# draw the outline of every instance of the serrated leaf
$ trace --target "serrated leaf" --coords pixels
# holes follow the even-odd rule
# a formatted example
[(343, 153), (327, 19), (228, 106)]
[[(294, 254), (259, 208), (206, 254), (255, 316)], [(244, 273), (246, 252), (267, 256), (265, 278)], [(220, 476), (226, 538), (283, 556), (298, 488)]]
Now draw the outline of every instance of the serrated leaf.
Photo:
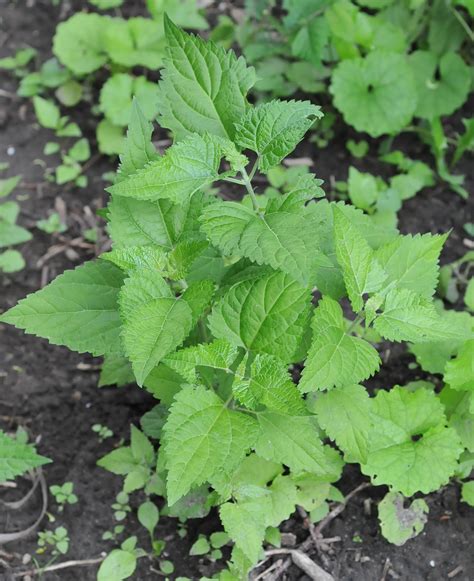
[(383, 311), (375, 320), (373, 324), (374, 328), (385, 338), (392, 341), (409, 341), (415, 343), (420, 343), (428, 341), (436, 341), (459, 338), (459, 330), (451, 324), (448, 319), (440, 317), (436, 312), (433, 305), (425, 298), (407, 289), (391, 289), (387, 294)]
[(289, 517), (294, 510), (297, 500), (296, 487), (289, 477), (277, 476), (270, 487), (261, 489), (262, 495), (256, 498), (240, 501), (236, 503), (226, 503), (220, 507), (220, 517), (226, 531), (236, 544), (252, 562), (256, 562), (260, 555), (262, 543), (265, 537), (265, 531), (268, 526), (278, 526), (281, 521)]
[(264, 172), (277, 165), (293, 150), (316, 119), (323, 117), (320, 108), (307, 101), (279, 101), (275, 100), (249, 109), (242, 119), (236, 123), (237, 132), (235, 138), (236, 142), (244, 149), (249, 149), (257, 153), (259, 157), (258, 167)]
[(346, 334), (342, 308), (336, 301), (327, 296), (320, 300), (312, 321), (313, 335), (313, 341), (309, 350), (300, 382), (299, 387), (302, 392), (306, 392), (340, 387), (365, 380), (379, 370), (380, 358), (376, 350), (366, 340)]
[(170, 298), (175, 298), (168, 284), (159, 272), (145, 268), (133, 270), (125, 281), (120, 291), (119, 302), (121, 315), (123, 320), (127, 321), (137, 308), (159, 298), (165, 297)]
[(315, 420), (309, 416), (290, 416), (273, 412), (258, 413), (258, 420), (260, 427), (260, 433), (254, 448), (257, 454), (270, 461), (280, 462), (288, 466), (293, 473), (308, 472), (326, 477), (337, 475), (341, 467), (341, 460), (337, 453), (322, 444), (319, 438)]
[(456, 469), (457, 459), (463, 450), (459, 438), (454, 429), (445, 427), (446, 423), (443, 407), (433, 392), (423, 389), (412, 392), (396, 386), (390, 392), (380, 391), (372, 401), (373, 424), (369, 434), (369, 450), (367, 462), (361, 465), (362, 472), (370, 476), (375, 485), (386, 484), (408, 497), (418, 492), (428, 493), (437, 489), (446, 484)]
[[(283, 210), (272, 212), (263, 216), (257, 216), (250, 210), (235, 202), (221, 202), (207, 206), (202, 215), (203, 229), (212, 243), (225, 253), (244, 256), (259, 264), (265, 264), (284, 271), (303, 284), (308, 284), (313, 278), (318, 262), (324, 263), (328, 260), (322, 253), (318, 246), (318, 239), (314, 234), (313, 223), (302, 214), (288, 212)], [(300, 208), (303, 213), (301, 200)]]
[(172, 146), (167, 150), (165, 155), (152, 161), (143, 168), (125, 179), (108, 188), (108, 192), (115, 196), (129, 197), (140, 200), (156, 201), (164, 198), (176, 203), (183, 203), (189, 200), (193, 193), (218, 178), (220, 161), (222, 157), (222, 150), (218, 141), (207, 135), (191, 135), (181, 142)]
[(336, 441), (337, 445), (342, 449), (347, 462), (363, 462), (367, 461), (368, 435), (371, 423), (370, 414), (370, 400), (366, 389), (359, 385), (347, 385), (320, 395), (316, 401), (315, 412), (320, 425), (331, 439)]
[(181, 299), (187, 303), (191, 311), (192, 319), (192, 326), (194, 326), (206, 313), (211, 303), (215, 290), (215, 286), (213, 282), (209, 280), (200, 280), (190, 284), (186, 290), (182, 294)]
[(162, 273), (166, 271), (167, 258), (165, 250), (158, 246), (144, 245), (146, 246), (130, 246), (126, 248), (115, 248), (111, 251), (105, 253), (100, 256), (101, 259), (106, 260), (114, 264), (123, 270), (130, 271), (137, 269), (144, 269), (155, 270)]
[(22, 443), (15, 439), (8, 436), (0, 429), (0, 482), (7, 481), (23, 474), (30, 470), (51, 462), (51, 460), (36, 453), (34, 445)]
[(306, 407), (295, 385), (292, 380), (284, 363), (270, 355), (257, 355), (251, 366), (249, 379), (239, 375), (232, 387), (234, 397), (250, 409), (256, 409), (260, 405), (264, 405), (270, 410), (293, 415), (304, 415)]
[(211, 343), (199, 345), (180, 350), (164, 359), (164, 363), (184, 377), (188, 382), (192, 383), (196, 382), (198, 375), (199, 367), (209, 368), (223, 371), (227, 373), (232, 373), (231, 366), (236, 359), (238, 354), (238, 349), (224, 340), (217, 340)]
[(232, 51), (227, 52), (211, 42), (205, 42), (198, 37), (186, 33), (177, 27), (165, 16), (165, 31), (168, 44), (164, 70), (158, 87), (159, 97), (160, 125), (171, 130), (178, 141), (191, 133), (203, 134), (208, 132), (232, 140), (235, 134), (234, 124), (241, 119), (247, 109), (246, 94), (255, 82), (255, 74), (253, 68), (247, 68), (243, 58), (237, 58)]
[(405, 498), (400, 494), (395, 492), (388, 492), (378, 506), (378, 512), (382, 535), (391, 543), (397, 546), (401, 546), (406, 543), (409, 539), (416, 537), (422, 531), (427, 520), (427, 514), (429, 511), (429, 507), (423, 499), (416, 499), (405, 509), (404, 504)]
[(207, 481), (219, 470), (230, 471), (238, 465), (255, 440), (257, 429), (256, 421), (244, 414), (228, 409), (223, 402), (216, 394), (201, 387), (185, 387), (175, 398), (167, 421), (163, 429), (163, 438), (168, 474), (167, 480), (168, 502), (171, 506), (192, 488)]
[(128, 315), (123, 327), (122, 337), (124, 347), (127, 357), (131, 360), (133, 369), (137, 382), (141, 387), (153, 368), (157, 366), (162, 359), (182, 343), (192, 328), (192, 312), (186, 301), (168, 297), (161, 297), (141, 305)]
[(103, 261), (91, 261), (73, 270), (67, 271), (58, 277), (46, 287), (28, 296), (0, 317), (0, 321), (11, 324), (31, 334), (46, 338), (51, 344), (65, 345), (71, 349), (80, 352), (87, 351), (95, 355), (121, 352), (120, 337), (120, 320), (117, 301), (119, 290), (123, 282), (123, 274), (118, 268)]
[(144, 115), (136, 98), (133, 98), (132, 106), (126, 139), (124, 145), (124, 150), (120, 157), (120, 164), (118, 174), (120, 179), (125, 178), (139, 170), (157, 158), (158, 154), (151, 142), (151, 138), (153, 130), (152, 124), (148, 122)]
[(334, 228), (337, 260), (341, 266), (348, 295), (355, 313), (361, 311), (364, 304), (363, 295), (380, 289), (387, 275), (374, 257), (374, 252), (358, 230), (345, 215), (341, 208), (334, 206)]
[(209, 319), (209, 327), (215, 338), (225, 339), (234, 345), (258, 352), (271, 354), (286, 362), (290, 361), (297, 350), (307, 326), (310, 302), (310, 292), (293, 280), (290, 276), (280, 272), (276, 272), (253, 280), (244, 281), (236, 284), (215, 304)]
[(98, 387), (113, 385), (117, 385), (119, 387), (134, 382), (134, 377), (130, 363), (126, 358), (121, 355), (107, 355), (104, 359), (101, 369), (99, 378)]
[(374, 255), (388, 276), (384, 284), (387, 285), (393, 282), (400, 288), (406, 288), (428, 298), (434, 294), (437, 285), (439, 268), (438, 263), (439, 256), (447, 235), (436, 235), (427, 234), (413, 236), (409, 235), (397, 237), (394, 241), (379, 248)]

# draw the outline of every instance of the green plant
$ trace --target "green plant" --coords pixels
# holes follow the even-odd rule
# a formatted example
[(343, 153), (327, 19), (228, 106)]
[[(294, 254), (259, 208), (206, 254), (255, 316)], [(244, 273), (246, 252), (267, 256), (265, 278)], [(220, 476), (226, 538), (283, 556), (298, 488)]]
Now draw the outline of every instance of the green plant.
[(61, 221), (61, 216), (56, 212), (52, 212), (47, 219), (38, 220), (36, 224), (37, 228), (48, 234), (61, 233), (65, 232), (67, 230), (67, 226)]
[(113, 431), (109, 428), (108, 427), (101, 424), (95, 424), (91, 427), (92, 431), (96, 433), (101, 443), (102, 442), (105, 441), (104, 440), (113, 436)]
[[(125, 477), (124, 489), (113, 506), (119, 521), (130, 511), (128, 494), (138, 490), (167, 499), (162, 513), (183, 519), (203, 516), (216, 505), (225, 530), (235, 544), (226, 578), (241, 580), (260, 557), (265, 538), (300, 505), (316, 519), (328, 511), (328, 501), (342, 498), (335, 487), (345, 462), (358, 464), (374, 485), (384, 485), (405, 497), (437, 490), (460, 472), (458, 461), (471, 448), (450, 406), (444, 405), (448, 395), (469, 399), (465, 349), (472, 345), (472, 325), (440, 313), (432, 298), (438, 283), (438, 259), (447, 235), (401, 235), (350, 205), (325, 200), (320, 180), (305, 171), (284, 192), (256, 193), (252, 184), (257, 172), (268, 175), (293, 149), (323, 113), (309, 102), (276, 101), (252, 107), (245, 98), (255, 80), (254, 70), (231, 52), (186, 33), (166, 19), (168, 51), (158, 93), (161, 126), (172, 131), (174, 143), (161, 157), (151, 144), (152, 128), (135, 103), (116, 181), (111, 187), (107, 218), (114, 249), (95, 260), (66, 273), (4, 314), (0, 320), (78, 351), (104, 356), (109, 378), (127, 382), (131, 376), (161, 401), (142, 424), (146, 434), (132, 425), (130, 445), (113, 450), (98, 462), (100, 466)], [(456, 360), (447, 363), (446, 388), (440, 393), (423, 385), (390, 387), (374, 392), (361, 384), (379, 370), (382, 361), (374, 345), (382, 340), (416, 345), (458, 345)], [(122, 567), (122, 578), (134, 573), (137, 555), (134, 541), (128, 540), (105, 560), (98, 577), (104, 579), (111, 566)], [(241, 187), (243, 201), (223, 201), (210, 186), (227, 182)], [(147, 503), (141, 519), (150, 530), (155, 521)], [(468, 403), (461, 403), (463, 418), (472, 417)], [(149, 438), (161, 439), (157, 451)], [(249, 165), (247, 150), (257, 159)]]
[(48, 458), (38, 455), (33, 444), (28, 444), (26, 439), (22, 436), (21, 432), (17, 434), (16, 438), (9, 437), (2, 431), (0, 431), (0, 482), (4, 482), (24, 474), (30, 470), (37, 468), (50, 462)]
[(38, 533), (38, 548), (37, 553), (40, 554), (50, 551), (53, 558), (46, 567), (52, 564), (52, 562), (61, 555), (65, 555), (68, 551), (70, 541), (67, 529), (61, 526), (52, 531), (43, 531)]
[(50, 486), (50, 493), (54, 496), (55, 500), (58, 505), (59, 512), (63, 512), (64, 508), (67, 504), (76, 504), (78, 501), (78, 497), (73, 493), (74, 486), (72, 482), (66, 482), (62, 485), (54, 485)]

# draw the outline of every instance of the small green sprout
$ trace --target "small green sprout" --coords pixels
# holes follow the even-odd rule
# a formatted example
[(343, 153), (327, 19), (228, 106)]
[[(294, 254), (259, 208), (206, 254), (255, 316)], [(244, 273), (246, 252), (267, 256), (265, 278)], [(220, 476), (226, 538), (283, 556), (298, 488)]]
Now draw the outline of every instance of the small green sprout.
[(66, 504), (76, 504), (78, 501), (78, 497), (73, 492), (74, 486), (72, 482), (65, 482), (62, 486), (58, 485), (54, 485), (50, 486), (50, 491), (58, 505), (59, 512), (63, 511)]
[(100, 441), (101, 442), (102, 442), (106, 439), (111, 437), (114, 435), (112, 429), (111, 431), (108, 427), (101, 424), (94, 424), (92, 427), (92, 431), (96, 433), (97, 434)]
[(102, 536), (102, 540), (106, 541), (110, 540), (117, 541), (118, 537), (121, 535), (125, 528), (124, 525), (115, 525), (112, 531), (108, 531), (104, 532)]
[(66, 527), (59, 526), (53, 531), (44, 531), (38, 533), (38, 548), (36, 552), (39, 554), (43, 554), (49, 550), (51, 550), (51, 555), (55, 557), (61, 555), (65, 555), (68, 551), (70, 541)]
[(67, 230), (67, 226), (62, 221), (60, 216), (57, 212), (53, 212), (47, 219), (38, 220), (36, 224), (37, 228), (48, 234), (62, 233)]
[(129, 498), (128, 494), (124, 492), (120, 492), (116, 497), (116, 502), (111, 506), (114, 510), (114, 516), (117, 521), (121, 521), (125, 519), (127, 515), (131, 510), (129, 503)]

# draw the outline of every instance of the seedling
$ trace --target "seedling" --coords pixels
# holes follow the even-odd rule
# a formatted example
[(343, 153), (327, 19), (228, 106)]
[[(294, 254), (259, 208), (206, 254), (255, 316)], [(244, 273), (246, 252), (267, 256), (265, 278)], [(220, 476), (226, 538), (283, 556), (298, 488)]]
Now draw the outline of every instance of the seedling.
[(52, 212), (48, 218), (37, 221), (36, 226), (44, 232), (49, 234), (62, 233), (67, 230), (67, 226), (62, 221), (60, 215), (56, 212)]
[(129, 496), (124, 492), (120, 492), (116, 497), (116, 502), (112, 505), (112, 509), (114, 509), (114, 516), (117, 521), (122, 521), (126, 518), (127, 514), (131, 512), (131, 508), (129, 504)]
[(95, 424), (91, 427), (92, 431), (96, 433), (100, 441), (101, 442), (113, 436), (114, 435), (112, 430), (106, 426), (105, 426), (101, 424)]
[(73, 493), (74, 484), (71, 482), (66, 482), (62, 485), (54, 485), (50, 486), (50, 493), (54, 496), (55, 500), (58, 505), (58, 511), (63, 513), (64, 507), (68, 504), (76, 504), (78, 500), (77, 496)]
[(125, 529), (124, 525), (115, 525), (112, 531), (108, 531), (104, 532), (102, 536), (102, 540), (111, 540), (115, 542), (117, 541), (119, 536), (122, 534)]
[[(53, 556), (54, 560), (61, 555), (64, 555), (68, 552), (70, 539), (69, 538), (67, 529), (61, 526), (52, 531), (44, 531), (38, 533), (38, 547), (37, 554), (41, 554), (48, 552)], [(48, 565), (52, 562), (51, 560)]]

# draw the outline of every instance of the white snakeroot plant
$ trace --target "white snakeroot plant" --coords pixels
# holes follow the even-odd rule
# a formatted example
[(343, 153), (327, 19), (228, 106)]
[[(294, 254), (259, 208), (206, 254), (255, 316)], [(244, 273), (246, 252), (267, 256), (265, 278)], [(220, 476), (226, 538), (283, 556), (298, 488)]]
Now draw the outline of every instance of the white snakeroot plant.
[[(73, 350), (105, 356), (101, 385), (137, 381), (161, 402), (143, 418), (143, 433), (133, 428), (131, 446), (115, 450), (102, 459), (99, 464), (126, 477), (124, 492), (140, 489), (166, 497), (168, 515), (204, 516), (211, 506), (218, 506), (223, 526), (234, 543), (232, 560), (220, 579), (242, 579), (260, 557), (267, 530), (288, 518), (298, 504), (311, 512), (337, 493), (332, 484), (339, 479), (344, 462), (357, 463), (375, 485), (388, 485), (393, 492), (407, 497), (436, 490), (457, 473), (459, 457), (467, 447), (435, 390), (387, 386), (374, 395), (362, 383), (377, 372), (382, 360), (373, 344), (383, 340), (420, 344), (467, 340), (470, 333), (440, 314), (432, 301), (438, 278), (438, 260), (446, 235), (405, 235), (379, 226), (371, 217), (349, 205), (325, 201), (321, 181), (311, 174), (303, 176), (292, 190), (282, 195), (258, 195), (251, 184), (257, 171), (265, 174), (290, 154), (322, 112), (310, 102), (274, 101), (253, 107), (245, 97), (255, 81), (255, 71), (233, 53), (186, 33), (166, 19), (167, 56), (158, 89), (161, 126), (170, 130), (175, 141), (161, 157), (151, 144), (152, 127), (135, 105), (115, 184), (108, 189), (111, 196), (106, 219), (114, 248), (97, 259), (66, 273), (4, 314), (1, 320)], [(223, 201), (218, 192), (223, 181), (242, 186), (242, 201)], [(413, 527), (391, 538), (405, 539), (420, 531), (421, 516)], [(384, 528), (400, 503), (390, 511), (384, 508)], [(302, 368), (298, 383), (289, 370)], [(147, 437), (159, 439), (157, 451)], [(354, 314), (346, 320), (349, 304)]]

